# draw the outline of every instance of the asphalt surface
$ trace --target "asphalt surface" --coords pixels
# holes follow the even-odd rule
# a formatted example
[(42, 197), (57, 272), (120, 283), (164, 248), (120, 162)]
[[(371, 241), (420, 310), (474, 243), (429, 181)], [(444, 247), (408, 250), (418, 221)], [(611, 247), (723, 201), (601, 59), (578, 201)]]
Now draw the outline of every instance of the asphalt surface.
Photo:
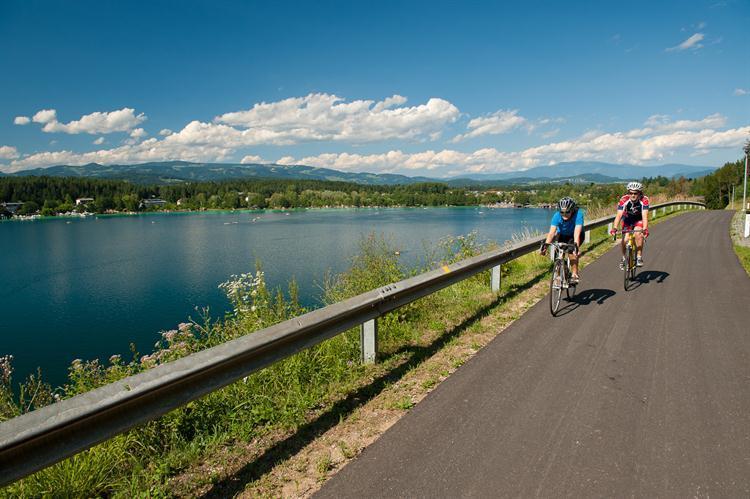
[(319, 497), (750, 497), (750, 281), (733, 253), (728, 231), (732, 212), (698, 210), (652, 226), (636, 288), (625, 292), (617, 265), (620, 250), (610, 251), (582, 271), (578, 303), (569, 304), (565, 315), (553, 319), (548, 310), (548, 300), (542, 300), (425, 398), (415, 408), (322, 487)]

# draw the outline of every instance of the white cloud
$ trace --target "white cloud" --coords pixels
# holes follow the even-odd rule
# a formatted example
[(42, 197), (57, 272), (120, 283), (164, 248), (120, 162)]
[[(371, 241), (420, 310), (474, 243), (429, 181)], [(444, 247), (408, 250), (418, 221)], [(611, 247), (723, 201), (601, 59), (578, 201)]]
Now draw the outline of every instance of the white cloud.
[(629, 137), (640, 137), (656, 133), (683, 130), (691, 130), (712, 129), (724, 127), (727, 121), (725, 117), (719, 113), (715, 113), (700, 120), (684, 120), (672, 121), (668, 115), (653, 115), (648, 118), (644, 124), (647, 128), (638, 129), (634, 129), (627, 132)]
[(56, 121), (56, 110), (52, 109), (48, 110), (41, 110), (36, 113), (32, 118), (35, 123), (39, 123), (44, 124), (54, 121)]
[(14, 159), (19, 157), (18, 151), (15, 147), (9, 146), (0, 146), (0, 159)]
[(26, 116), (18, 116), (14, 118), (14, 124), (17, 125), (25, 125), (29, 124), (32, 120), (28, 117)]
[(100, 137), (93, 141), (93, 144), (98, 145), (99, 145), (103, 144), (105, 140), (104, 137)]
[(665, 49), (667, 52), (678, 51), (683, 51), (689, 49), (696, 50), (704, 46), (700, 43), (705, 37), (703, 33), (695, 33), (687, 39), (680, 43), (679, 45)]
[(680, 152), (691, 154), (704, 154), (717, 149), (740, 148), (750, 133), (750, 126), (721, 131), (706, 128), (694, 130), (695, 124), (708, 122), (719, 123), (715, 114), (703, 120), (675, 122), (660, 130), (653, 130), (646, 135), (629, 131), (607, 133), (603, 132), (590, 132), (574, 140), (556, 142), (512, 152), (499, 151), (493, 148), (482, 149), (469, 153), (452, 150), (432, 151), (410, 154), (398, 150), (380, 154), (360, 155), (347, 153), (329, 154), (299, 158), (286, 157), (277, 161), (281, 164), (300, 164), (344, 170), (382, 172), (400, 172), (414, 175), (426, 174), (447, 176), (470, 172), (498, 172), (523, 170), (536, 166), (568, 161), (591, 160), (639, 164), (664, 160)]
[(733, 93), (734, 96), (743, 96), (748, 94), (749, 93), (750, 93), (748, 90), (741, 88), (736, 88)]
[(79, 165), (93, 162), (103, 164), (128, 164), (153, 161), (181, 160), (199, 162), (224, 161), (236, 150), (229, 148), (210, 145), (184, 145), (169, 141), (168, 137), (162, 140), (150, 138), (136, 144), (127, 144), (110, 149), (103, 149), (82, 153), (76, 153), (68, 150), (45, 152), (29, 155), (11, 162), (6, 168), (7, 171), (18, 171), (30, 168), (50, 166), (62, 164)]
[(159, 133), (160, 136), (166, 136), (170, 135), (174, 133), (172, 130), (165, 128), (159, 131)]
[[(284, 156), (277, 161), (281, 164), (300, 164), (356, 171), (396, 172), (442, 176), (473, 172), (517, 171), (540, 165), (564, 161), (591, 160), (638, 164), (661, 161), (672, 156), (702, 154), (719, 149), (741, 147), (750, 132), (750, 126), (724, 130), (728, 119), (717, 113), (693, 120), (676, 120), (666, 115), (651, 115), (645, 121), (643, 127), (618, 131), (591, 130), (574, 139), (552, 142), (516, 151), (501, 151), (490, 147), (471, 152), (448, 149), (417, 152), (390, 151), (377, 154), (357, 154), (350, 152), (337, 152), (305, 157)], [(223, 162), (244, 148), (268, 140), (276, 140), (282, 131), (265, 129), (239, 129), (223, 124), (193, 121), (178, 132), (162, 137), (147, 138), (140, 142), (132, 138), (121, 146), (82, 153), (65, 150), (41, 153), (20, 157), (14, 149), (3, 149), (6, 159), (10, 159), (5, 169), (11, 171), (60, 164), (83, 164), (91, 162), (106, 164), (124, 164), (153, 161), (180, 160), (203, 162)], [(242, 162), (261, 163), (269, 162), (258, 156), (249, 154), (243, 157)], [(560, 123), (563, 119), (543, 118), (536, 122), (539, 126)], [(397, 100), (383, 105), (398, 106)], [(142, 132), (137, 129), (131, 132), (138, 137)], [(558, 130), (551, 130), (545, 138), (549, 138)]]
[(37, 123), (44, 124), (42, 131), (50, 133), (55, 133), (59, 132), (71, 134), (87, 133), (92, 134), (104, 134), (116, 132), (128, 132), (147, 119), (143, 113), (136, 115), (133, 108), (124, 108), (120, 110), (109, 112), (95, 112), (68, 123), (60, 123), (57, 119), (56, 110), (52, 109), (39, 111), (33, 116), (32, 120)]
[(242, 164), (255, 164), (268, 163), (268, 161), (265, 161), (261, 156), (253, 155), (247, 155), (242, 158), (241, 163)]
[(129, 133), (130, 137), (135, 139), (139, 139), (143, 138), (148, 135), (146, 131), (142, 128), (136, 128)]
[(459, 117), (459, 110), (448, 101), (433, 97), (424, 104), (405, 108), (406, 97), (395, 95), (378, 102), (371, 100), (357, 100), (348, 102), (337, 96), (329, 94), (310, 94), (304, 97), (291, 98), (269, 103), (264, 102), (256, 104), (249, 110), (227, 113), (215, 118), (213, 123), (242, 128), (242, 140), (248, 145), (264, 143), (268, 144), (285, 145), (309, 141), (344, 141), (360, 143), (391, 139), (415, 139), (432, 138), (441, 132), (446, 124), (454, 122)]
[(456, 136), (451, 142), (455, 142), (484, 135), (497, 135), (507, 133), (522, 126), (530, 127), (527, 119), (518, 115), (518, 110), (500, 110), (488, 116), (472, 119), (467, 126), (470, 132)]

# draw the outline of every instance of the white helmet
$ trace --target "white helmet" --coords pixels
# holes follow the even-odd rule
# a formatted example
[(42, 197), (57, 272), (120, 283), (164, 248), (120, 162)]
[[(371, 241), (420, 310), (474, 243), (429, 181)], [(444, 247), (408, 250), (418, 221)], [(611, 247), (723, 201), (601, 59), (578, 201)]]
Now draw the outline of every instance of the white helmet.
[(627, 184), (627, 189), (630, 191), (637, 191), (642, 192), (643, 188), (642, 184), (639, 182), (634, 181)]

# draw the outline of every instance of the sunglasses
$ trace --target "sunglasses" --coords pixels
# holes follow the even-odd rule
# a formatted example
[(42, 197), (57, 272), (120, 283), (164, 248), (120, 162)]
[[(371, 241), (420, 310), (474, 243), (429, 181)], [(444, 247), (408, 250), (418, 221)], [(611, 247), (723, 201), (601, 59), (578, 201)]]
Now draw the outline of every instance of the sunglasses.
[(629, 191), (628, 193), (631, 195), (637, 195), (641, 193), (638, 191)]
[(571, 211), (560, 211), (561, 215), (569, 215), (573, 212)]

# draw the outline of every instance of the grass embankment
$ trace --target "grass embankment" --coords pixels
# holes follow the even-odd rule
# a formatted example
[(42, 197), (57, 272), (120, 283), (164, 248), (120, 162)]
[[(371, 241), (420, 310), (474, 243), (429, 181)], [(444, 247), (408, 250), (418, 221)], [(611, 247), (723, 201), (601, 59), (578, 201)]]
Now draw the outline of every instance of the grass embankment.
[(744, 227), (745, 215), (742, 210), (737, 210), (731, 223), (730, 234), (732, 239), (734, 250), (737, 255), (740, 262), (750, 277), (750, 241), (744, 238)]
[[(242, 492), (251, 495), (290, 496), (310, 494), (332, 473), (359, 452), (472, 355), (547, 293), (549, 260), (533, 253), (504, 265), (501, 293), (489, 292), (489, 272), (468, 279), (379, 318), (379, 362), (373, 366), (359, 363), (359, 332), (355, 329), (274, 365), (154, 421), (35, 474), (3, 490), (6, 496), (192, 496), (204, 494), (227, 496)], [(52, 402), (56, 398), (66, 398), (156, 365), (217, 344), (302, 313), (293, 283), (286, 296), (266, 289), (262, 271), (235, 277), (224, 286), (235, 310), (221, 321), (182, 324), (175, 330), (165, 332), (154, 353), (126, 362), (114, 356), (106, 367), (96, 362), (74, 362), (70, 368), (70, 382), (54, 391), (35, 378), (23, 384), (20, 398), (10, 395), (10, 364), (5, 360), (0, 395), (0, 415), (5, 419)], [(424, 268), (410, 271), (401, 268), (392, 246), (382, 239), (368, 238), (348, 272), (327, 281), (324, 298), (330, 303), (403, 278), (437, 264), (459, 260), (489, 249), (478, 245), (472, 236), (446, 241), (436, 255), (426, 255)], [(593, 232), (591, 244), (584, 248), (584, 265), (611, 248), (605, 226)]]

